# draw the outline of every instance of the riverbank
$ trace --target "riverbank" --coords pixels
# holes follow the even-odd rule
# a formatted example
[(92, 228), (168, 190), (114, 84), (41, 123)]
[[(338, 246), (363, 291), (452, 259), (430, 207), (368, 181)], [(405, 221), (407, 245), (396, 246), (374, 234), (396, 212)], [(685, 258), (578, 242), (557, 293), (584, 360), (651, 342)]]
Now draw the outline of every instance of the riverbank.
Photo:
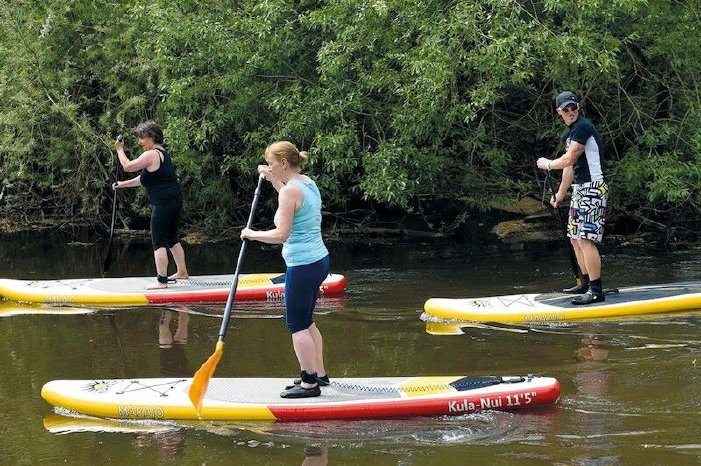
[[(445, 205), (431, 217), (424, 211), (409, 214), (393, 211), (354, 212), (350, 215), (325, 213), (323, 232), (326, 241), (377, 242), (398, 240), (410, 242), (449, 241), (460, 245), (520, 249), (529, 244), (546, 245), (564, 240), (562, 220), (567, 214), (564, 207), (559, 214), (540, 200), (528, 196), (494, 205), (488, 210), (465, 211), (463, 206)], [(662, 247), (676, 250), (697, 247), (701, 239), (700, 231), (669, 226), (634, 214), (618, 215), (614, 212), (607, 220), (603, 249), (623, 247)], [(0, 220), (0, 235), (19, 235), (44, 231), (60, 231), (73, 242), (91, 244), (107, 241), (109, 233), (104, 226), (72, 221), (58, 216), (43, 216), (40, 220), (27, 220), (22, 223)], [(241, 225), (214, 234), (194, 225), (185, 225), (182, 230), (183, 244), (195, 245), (210, 243), (237, 242)], [(149, 242), (150, 232), (144, 229), (115, 229), (115, 238), (121, 241)], [(456, 225), (450, 225), (447, 220), (460, 209), (465, 218), (458, 222), (452, 217)], [(261, 219), (257, 228), (266, 228), (270, 219)]]
[[(425, 243), (435, 245), (443, 243), (442, 257), (451, 257), (476, 254), (483, 251), (503, 252), (516, 251), (545, 251), (563, 248), (566, 240), (556, 218), (551, 214), (536, 214), (513, 220), (507, 220), (490, 225), (477, 221), (450, 235), (434, 232), (410, 229), (400, 226), (395, 227), (349, 226), (323, 229), (324, 239), (329, 244), (347, 243), (354, 244)], [(24, 242), (35, 242), (38, 236), (65, 243), (74, 247), (106, 246), (110, 232), (98, 231), (90, 225), (68, 224), (53, 224), (49, 221), (20, 228), (0, 228), (0, 242), (4, 238), (13, 239), (9, 243)], [(669, 237), (663, 232), (640, 229), (630, 232), (609, 228), (614, 231), (606, 234), (600, 248), (603, 254), (621, 249), (682, 251), (701, 249), (701, 241), (693, 237)], [(201, 246), (209, 244), (234, 245), (239, 243), (238, 229), (213, 236), (196, 229), (184, 230), (180, 241), (186, 246)], [(139, 244), (149, 246), (151, 233), (147, 230), (116, 229), (113, 240), (115, 244)]]

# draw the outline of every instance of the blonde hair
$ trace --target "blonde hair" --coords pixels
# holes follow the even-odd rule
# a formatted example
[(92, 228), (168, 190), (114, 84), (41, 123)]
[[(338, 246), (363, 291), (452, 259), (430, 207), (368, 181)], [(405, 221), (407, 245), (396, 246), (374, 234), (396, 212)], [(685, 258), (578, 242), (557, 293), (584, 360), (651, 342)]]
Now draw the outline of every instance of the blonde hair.
[(275, 156), (278, 161), (284, 159), (295, 169), (303, 167), (308, 161), (308, 152), (304, 151), (299, 151), (295, 145), (288, 141), (278, 141), (271, 144), (266, 148), (265, 153)]

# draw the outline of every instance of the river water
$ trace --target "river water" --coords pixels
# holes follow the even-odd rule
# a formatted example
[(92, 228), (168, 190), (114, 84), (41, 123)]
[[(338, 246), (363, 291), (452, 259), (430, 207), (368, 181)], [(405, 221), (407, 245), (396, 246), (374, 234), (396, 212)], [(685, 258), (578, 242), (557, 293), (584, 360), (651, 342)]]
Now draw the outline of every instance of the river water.
[[(0, 399), (0, 464), (198, 464), (371, 464), (376, 465), (541, 464), (701, 464), (701, 314), (670, 315), (650, 318), (513, 327), (471, 326), (443, 334), (420, 320), (423, 304), (428, 297), (462, 297), (548, 291), (570, 285), (569, 263), (560, 243), (509, 249), (439, 242), (427, 243), (393, 241), (329, 243), (333, 271), (347, 276), (349, 283), (345, 297), (320, 300), (316, 320), (325, 338), (326, 360), (330, 376), (475, 375), (517, 375), (531, 373), (556, 377), (562, 384), (561, 398), (555, 406), (514, 412), (488, 412), (452, 417), (352, 422), (336, 421), (295, 423), (137, 422), (105, 423), (57, 412), (40, 397), (41, 385), (50, 380), (177, 376), (191, 376), (214, 350), (223, 304), (97, 310), (66, 309), (54, 314), (8, 314), (9, 302), (0, 311)], [(294, 377), (298, 369), (283, 320), (281, 304), (236, 304), (217, 377)], [(80, 278), (100, 275), (103, 251), (98, 245), (79, 242), (62, 233), (33, 233), (3, 237), (0, 243), (1, 278)], [(604, 248), (604, 287), (701, 280), (701, 249), (678, 252), (613, 248)], [(195, 275), (233, 272), (239, 244), (186, 245), (190, 273)], [(117, 245), (109, 275), (113, 276), (154, 274), (149, 247), (136, 241)], [(252, 244), (246, 257), (245, 272), (275, 272), (284, 270), (278, 248)]]

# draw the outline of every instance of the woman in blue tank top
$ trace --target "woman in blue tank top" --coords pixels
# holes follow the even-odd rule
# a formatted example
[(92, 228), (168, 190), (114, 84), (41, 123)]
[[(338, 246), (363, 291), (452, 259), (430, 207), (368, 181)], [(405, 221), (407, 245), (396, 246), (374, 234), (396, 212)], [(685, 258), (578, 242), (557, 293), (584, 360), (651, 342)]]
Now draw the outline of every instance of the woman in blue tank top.
[[(180, 278), (184, 279), (188, 277), (184, 251), (178, 239), (178, 232), (182, 207), (182, 192), (170, 156), (163, 146), (163, 131), (154, 121), (148, 121), (137, 126), (134, 131), (144, 151), (138, 158), (131, 160), (125, 154), (123, 141), (117, 141), (115, 145), (119, 160), (125, 172), (141, 171), (140, 175), (126, 181), (119, 181), (113, 184), (113, 189), (118, 189), (144, 186), (152, 207), (151, 223), (150, 227), (157, 275), (157, 282), (151, 288), (166, 288), (168, 282)], [(168, 249), (172, 253), (177, 268), (176, 273), (168, 277)]]
[(282, 255), (287, 267), (285, 278), (285, 320), (292, 337), (293, 346), (301, 368), (301, 377), (297, 379), (280, 394), (284, 398), (298, 398), (320, 396), (320, 385), (329, 385), (329, 380), (324, 366), (322, 336), (313, 320), (313, 312), (322, 282), (327, 277), (330, 267), (329, 255), (321, 236), (321, 197), (315, 182), (301, 173), (301, 169), (308, 159), (308, 153), (299, 150), (289, 141), (280, 141), (269, 145), (265, 152), (266, 165), (259, 166), (258, 170), (273, 186), (278, 192), (278, 207), (274, 217), (275, 228), (265, 231), (258, 231), (246, 228), (241, 231), (241, 239), (255, 240), (270, 244), (283, 244)]

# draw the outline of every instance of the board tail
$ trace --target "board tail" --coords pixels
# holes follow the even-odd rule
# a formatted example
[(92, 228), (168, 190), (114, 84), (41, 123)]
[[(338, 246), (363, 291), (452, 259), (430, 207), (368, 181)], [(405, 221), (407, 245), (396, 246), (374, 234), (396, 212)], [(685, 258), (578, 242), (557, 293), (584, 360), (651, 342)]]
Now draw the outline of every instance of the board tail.
[(224, 342), (220, 340), (217, 342), (214, 353), (211, 355), (194, 375), (192, 382), (188, 391), (189, 397), (199, 415), (201, 408), (202, 402), (208, 388), (209, 382), (212, 377), (223, 354)]

